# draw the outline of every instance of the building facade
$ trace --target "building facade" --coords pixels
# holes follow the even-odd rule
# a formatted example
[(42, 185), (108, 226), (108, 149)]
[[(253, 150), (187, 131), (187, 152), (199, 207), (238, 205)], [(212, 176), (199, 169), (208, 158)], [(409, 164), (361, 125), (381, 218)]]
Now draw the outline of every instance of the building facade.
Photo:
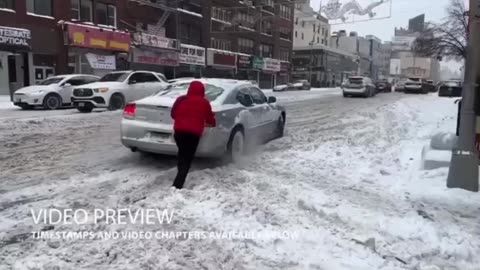
[(293, 2), (275, 1), (166, 0), (162, 1), (138, 0), (4, 0), (0, 13), (0, 94), (10, 94), (21, 87), (33, 84), (55, 74), (84, 73), (101, 76), (113, 70), (144, 69), (164, 73), (167, 78), (194, 76), (241, 78), (255, 80), (264, 88), (271, 88), (277, 83), (288, 82), (293, 42)]
[(329, 46), (331, 30), (328, 20), (313, 10), (313, 9), (310, 5), (310, 1), (308, 0), (303, 4), (298, 4), (295, 10), (294, 35), (294, 47), (301, 47), (315, 45), (320, 45)]
[(345, 31), (340, 31), (333, 34), (330, 43), (332, 48), (352, 54), (358, 56), (358, 65), (357, 74), (364, 76), (372, 77), (371, 50), (371, 41), (364, 37), (360, 37), (356, 32), (352, 32), (347, 36)]

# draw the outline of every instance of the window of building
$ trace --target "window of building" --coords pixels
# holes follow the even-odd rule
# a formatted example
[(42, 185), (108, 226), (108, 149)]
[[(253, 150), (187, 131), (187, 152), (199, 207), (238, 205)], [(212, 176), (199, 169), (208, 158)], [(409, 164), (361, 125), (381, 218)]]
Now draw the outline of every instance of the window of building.
[(245, 13), (246, 12), (239, 12), (237, 16), (237, 18), (241, 23), (244, 26), (249, 27), (253, 27), (255, 23), (255, 19), (254, 19), (253, 15)]
[(279, 55), (279, 59), (285, 61), (290, 61), (290, 57), (289, 59), (290, 53), (288, 49), (280, 49)]
[(295, 20), (295, 24), (298, 25), (299, 18), (297, 17)]
[(221, 8), (216, 7), (212, 7), (212, 18), (227, 22), (230, 22), (232, 17), (232, 12), (228, 10)]
[(27, 0), (26, 5), (27, 3), (27, 12), (39, 15), (50, 16), (52, 16), (52, 0)]
[(93, 15), (92, 0), (71, 0), (71, 15), (72, 19), (80, 20), (81, 21), (92, 22)]
[(260, 52), (262, 57), (270, 58), (273, 57), (273, 47), (272, 45), (262, 44), (260, 46)]
[(0, 8), (7, 9), (9, 9), (14, 10), (15, 8), (15, 0), (0, 0)]
[(250, 39), (243, 38), (239, 38), (238, 41), (238, 48), (239, 52), (249, 54), (254, 54), (254, 41)]
[(326, 29), (325, 32), (325, 37), (328, 37), (328, 29)]
[(272, 23), (269, 21), (266, 20), (262, 21), (262, 30), (261, 28), (262, 33), (266, 33), (267, 34), (272, 35)]
[[(317, 39), (317, 43), (320, 43), (320, 40), (318, 36)], [(322, 43), (323, 45), (323, 41), (322, 39)]]
[(316, 24), (314, 22), (313, 27), (313, 33), (315, 33), (316, 29)]
[(299, 37), (298, 36), (298, 32), (296, 30), (295, 32), (295, 38)]
[(301, 37), (303, 41), (304, 39), (304, 33), (302, 31)]
[(305, 27), (305, 21), (302, 21), (302, 27)]
[(109, 5), (102, 3), (97, 3), (95, 12), (96, 14), (97, 23), (99, 24), (112, 26), (116, 27), (116, 7), (113, 5)]
[(266, 0), (265, 3), (265, 5), (270, 7), (274, 7), (274, 0)]
[(216, 49), (228, 51), (231, 51), (231, 41), (227, 40), (219, 39), (215, 38), (211, 38), (211, 47)]
[(320, 29), (322, 30), (322, 35), (323, 37), (325, 33), (324, 29), (325, 30), (324, 28)]
[[(291, 19), (292, 15), (292, 11), (290, 7), (286, 5), (280, 5), (280, 16), (289, 20)], [(298, 21), (297, 22), (298, 24)]]

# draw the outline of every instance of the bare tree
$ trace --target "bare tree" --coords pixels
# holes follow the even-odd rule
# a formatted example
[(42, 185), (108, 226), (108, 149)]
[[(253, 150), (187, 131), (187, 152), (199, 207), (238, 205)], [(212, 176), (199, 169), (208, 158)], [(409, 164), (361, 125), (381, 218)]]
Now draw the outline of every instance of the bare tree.
[(466, 51), (468, 19), (464, 4), (462, 0), (451, 0), (450, 4), (447, 8), (447, 17), (445, 17), (441, 23), (427, 23), (424, 32), (415, 40), (414, 50), (419, 54), (434, 57), (440, 57), (444, 56), (448, 58), (453, 58), (458, 60), (462, 60), (466, 58)]

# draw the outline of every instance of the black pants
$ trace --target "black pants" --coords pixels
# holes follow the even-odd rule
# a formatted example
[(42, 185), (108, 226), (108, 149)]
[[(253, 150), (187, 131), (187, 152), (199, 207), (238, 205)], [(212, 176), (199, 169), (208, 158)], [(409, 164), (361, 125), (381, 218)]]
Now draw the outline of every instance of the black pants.
[(177, 167), (178, 171), (173, 185), (178, 189), (182, 189), (193, 160), (200, 140), (200, 136), (188, 132), (176, 131), (174, 135), (175, 140), (178, 148)]

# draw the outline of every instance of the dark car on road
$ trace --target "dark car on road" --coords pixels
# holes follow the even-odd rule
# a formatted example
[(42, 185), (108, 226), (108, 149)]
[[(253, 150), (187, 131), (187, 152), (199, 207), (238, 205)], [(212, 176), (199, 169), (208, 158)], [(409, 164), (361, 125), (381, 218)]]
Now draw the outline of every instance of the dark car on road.
[(375, 83), (375, 85), (378, 93), (379, 92), (392, 92), (392, 87), (391, 83), (390, 83), (386, 80), (380, 80)]
[(438, 95), (442, 97), (460, 97), (462, 96), (462, 92), (463, 86), (461, 81), (446, 81), (441, 84), (439, 88)]
[(436, 85), (433, 80), (427, 80), (425, 84), (426, 89), (427, 87), (428, 92), (437, 92), (438, 89)]

